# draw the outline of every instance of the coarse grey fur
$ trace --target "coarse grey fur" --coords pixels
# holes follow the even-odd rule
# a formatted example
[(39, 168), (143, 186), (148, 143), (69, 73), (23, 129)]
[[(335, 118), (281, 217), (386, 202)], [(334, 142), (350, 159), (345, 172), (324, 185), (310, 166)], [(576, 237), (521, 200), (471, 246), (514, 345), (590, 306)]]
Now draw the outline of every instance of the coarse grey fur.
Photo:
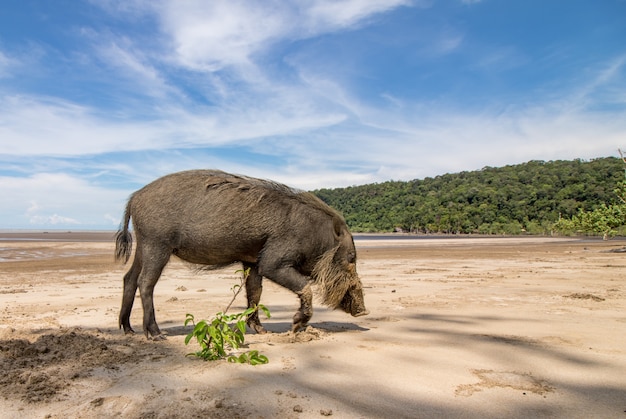
[[(296, 190), (279, 183), (212, 170), (193, 170), (168, 175), (158, 179), (132, 194), (127, 204), (121, 227), (116, 236), (116, 259), (128, 262), (132, 252), (132, 236), (129, 230), (131, 217), (137, 243), (135, 255), (131, 268), (124, 277), (124, 288), (119, 323), (126, 333), (135, 333), (129, 323), (136, 290), (139, 289), (143, 307), (143, 328), (146, 336), (159, 337), (161, 333), (155, 319), (153, 300), (153, 290), (172, 253), (187, 262), (212, 268), (239, 262), (250, 271), (245, 284), (249, 308), (258, 305), (262, 290), (262, 278), (266, 277), (296, 293), (300, 298), (300, 307), (294, 316), (292, 331), (301, 329), (312, 316), (312, 284), (317, 284), (324, 304), (341, 309), (355, 316), (368, 314), (364, 304), (361, 282), (356, 272), (356, 252), (353, 239), (343, 218), (334, 210), (312, 194)], [(265, 332), (257, 312), (248, 317), (248, 325), (259, 333)]]

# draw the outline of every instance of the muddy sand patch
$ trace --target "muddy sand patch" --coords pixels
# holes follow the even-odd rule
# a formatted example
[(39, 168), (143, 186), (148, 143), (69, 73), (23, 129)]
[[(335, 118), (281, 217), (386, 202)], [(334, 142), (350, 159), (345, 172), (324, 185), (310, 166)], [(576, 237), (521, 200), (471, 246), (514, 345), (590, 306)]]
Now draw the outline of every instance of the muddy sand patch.
[(0, 368), (3, 372), (0, 376), (0, 393), (6, 398), (15, 398), (30, 402), (45, 402), (55, 400), (62, 400), (68, 396), (63, 392), (82, 378), (89, 377), (94, 369), (101, 368), (114, 371), (120, 369), (124, 363), (137, 363), (168, 349), (164, 346), (151, 345), (138, 339), (111, 339), (92, 332), (86, 332), (76, 328), (41, 335), (33, 341), (25, 339), (16, 339), (0, 340)]

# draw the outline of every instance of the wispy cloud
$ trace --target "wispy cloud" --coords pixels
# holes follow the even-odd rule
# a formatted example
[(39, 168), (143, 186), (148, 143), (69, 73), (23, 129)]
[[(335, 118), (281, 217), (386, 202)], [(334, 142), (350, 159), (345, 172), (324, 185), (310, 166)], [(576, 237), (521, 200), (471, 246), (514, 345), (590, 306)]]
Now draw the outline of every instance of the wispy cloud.
[(587, 79), (581, 81), (580, 87), (573, 90), (571, 101), (571, 106), (579, 108), (584, 107), (596, 108), (600, 104), (608, 106), (626, 107), (626, 92), (622, 87), (626, 82), (626, 55), (621, 55), (611, 60), (599, 69), (589, 75)]
[[(51, 97), (23, 96), (5, 96), (0, 108), (4, 116), (0, 133), (7, 143), (4, 153), (20, 155), (26, 154), (77, 155), (129, 150), (160, 149), (216, 145), (274, 136), (280, 136), (332, 126), (346, 119), (342, 104), (331, 103), (297, 79), (287, 84), (263, 71), (252, 59), (270, 45), (288, 38), (304, 38), (351, 27), (368, 17), (406, 3), (402, 1), (388, 2), (308, 2), (296, 5), (277, 1), (270, 7), (252, 2), (190, 2), (181, 8), (179, 3), (166, 1), (155, 3), (135, 2), (133, 7), (112, 1), (103, 4), (109, 11), (122, 9), (135, 14), (146, 13), (144, 6), (157, 15), (163, 32), (164, 48), (150, 52), (141, 50), (129, 39), (108, 32), (101, 34), (83, 28), (82, 34), (92, 42), (97, 61), (90, 64), (108, 67), (112, 72), (110, 92), (128, 85), (130, 96), (140, 93), (155, 100), (138, 109), (136, 101), (131, 101), (125, 109), (124, 103), (116, 103), (117, 111), (110, 115), (102, 110)], [(204, 78), (208, 103), (186, 103), (185, 93), (172, 85), (172, 66), (179, 66), (196, 72)], [(225, 67), (235, 67), (232, 72), (218, 71)], [(173, 51), (174, 55), (168, 57), (167, 51)]]
[(363, 20), (371, 16), (402, 6), (410, 5), (412, 2), (408, 0), (376, 0), (365, 2), (357, 0), (346, 0), (342, 1), (324, 0), (304, 2), (301, 11), (301, 15), (304, 16), (305, 26), (309, 31), (309, 35), (316, 35), (320, 33), (344, 29), (358, 24)]
[(16, 65), (16, 60), (13, 59), (6, 55), (4, 52), (0, 51), (0, 78), (7, 77), (12, 74), (13, 67)]
[(476, 61), (473, 66), (487, 72), (504, 72), (529, 63), (530, 59), (514, 47), (509, 45), (496, 48), (482, 54)]
[[(22, 155), (74, 156), (158, 150), (179, 150), (178, 165), (147, 163), (145, 169), (154, 174), (139, 178), (147, 180), (168, 171), (208, 166), (204, 155), (194, 158), (196, 148), (240, 144), (261, 156), (280, 156), (284, 164), (280, 167), (251, 169), (256, 175), (271, 177), (308, 189), (323, 186), (339, 186), (383, 180), (387, 178), (402, 179), (424, 176), (451, 166), (463, 171), (482, 165), (537, 159), (576, 157), (582, 152), (603, 149), (609, 154), (624, 141), (625, 123), (613, 113), (587, 114), (586, 110), (594, 103), (594, 98), (621, 77), (622, 60), (596, 72), (580, 89), (558, 95), (551, 92), (552, 100), (476, 112), (417, 102), (376, 106), (366, 105), (333, 81), (303, 77), (308, 88), (293, 96), (286, 107), (238, 103), (231, 108), (193, 113), (181, 108), (163, 114), (158, 121), (127, 121), (103, 118), (94, 114), (96, 110), (54, 100), (35, 100), (31, 98), (9, 98), (2, 103), (0, 136), (14, 140), (3, 143), (3, 154)], [(304, 99), (306, 91), (334, 108), (336, 112), (315, 112), (315, 101)], [(234, 171), (248, 171), (245, 166), (226, 162)], [(350, 176), (335, 168), (338, 164), (352, 168)], [(428, 165), (423, 159), (423, 150), (428, 150)]]
[(161, 99), (174, 95), (181, 94), (173, 86), (169, 85), (164, 77), (150, 62), (148, 58), (142, 57), (142, 53), (136, 50), (128, 40), (123, 39), (110, 39), (107, 43), (100, 44), (96, 47), (102, 62), (109, 67), (113, 68), (117, 71), (121, 78), (128, 80), (132, 85), (133, 91), (140, 91), (146, 95)]
[(2, 153), (16, 155), (85, 155), (116, 150), (132, 150), (150, 148), (161, 148), (171, 140), (161, 140), (163, 123), (146, 124), (122, 121), (112, 122), (94, 114), (94, 109), (53, 98), (6, 96), (0, 102), (0, 136), (2, 140)]
[(162, 30), (171, 40), (176, 59), (182, 66), (203, 71), (216, 71), (228, 66), (249, 65), (253, 55), (262, 53), (271, 45), (288, 39), (293, 40), (304, 39), (326, 33), (347, 29), (372, 16), (411, 3), (405, 0), (381, 0), (364, 2), (355, 0), (332, 1), (324, 0), (297, 2), (272, 1), (260, 3), (249, 1), (214, 1), (209, 3), (198, 0), (186, 2), (186, 7), (180, 7), (180, 3), (173, 1), (165, 1), (158, 4), (153, 8), (161, 23)]

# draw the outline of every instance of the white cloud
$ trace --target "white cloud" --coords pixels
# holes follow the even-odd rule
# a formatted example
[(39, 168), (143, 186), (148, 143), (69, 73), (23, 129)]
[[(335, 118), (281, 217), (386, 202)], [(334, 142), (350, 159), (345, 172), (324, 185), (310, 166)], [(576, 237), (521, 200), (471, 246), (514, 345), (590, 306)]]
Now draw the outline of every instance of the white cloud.
[(30, 217), (29, 223), (33, 226), (37, 226), (41, 227), (46, 226), (77, 225), (81, 224), (80, 222), (74, 219), (67, 217), (61, 216), (57, 214), (52, 214), (54, 215), (42, 216), (37, 215)]
[(160, 19), (164, 33), (171, 38), (177, 61), (185, 67), (205, 71), (215, 71), (228, 66), (245, 66), (250, 64), (252, 55), (264, 52), (269, 45), (282, 40), (294, 40), (303, 39), (325, 33), (348, 29), (369, 17), (411, 3), (405, 0), (385, 0), (371, 1), (345, 0), (341, 1), (313, 0), (298, 2), (289, 2), (272, 0), (261, 3), (243, 0), (217, 0), (209, 2), (195, 0), (186, 2), (183, 8), (178, 1), (165, 1), (158, 4), (154, 9)]
[(626, 106), (626, 93), (622, 87), (626, 81), (626, 55), (622, 55), (615, 58), (606, 64), (596, 72), (589, 75), (583, 80), (578, 81), (579, 85), (573, 89), (571, 94), (567, 98), (567, 102), (570, 108), (575, 109), (594, 108), (597, 104)]
[(128, 40), (111, 38), (108, 42), (97, 45), (97, 50), (103, 62), (109, 66), (117, 69), (121, 76), (132, 83), (132, 90), (148, 96), (152, 96), (158, 99), (166, 98), (169, 95), (181, 95), (173, 86), (169, 85), (159, 71), (150, 64), (149, 59), (143, 56), (143, 54), (136, 50)]
[(15, 59), (11, 58), (1, 51), (0, 52), (0, 78), (8, 77), (11, 76), (12, 72), (14, 68), (18, 63)]
[(229, 65), (239, 65), (247, 63), (250, 55), (254, 52), (262, 49), (265, 43), (277, 38), (284, 33), (287, 22), (283, 21), (279, 8), (274, 5), (255, 3), (249, 4), (239, 1), (215, 1), (211, 2), (191, 1), (183, 9), (178, 2), (165, 2), (159, 11), (164, 31), (171, 36), (177, 58), (183, 66), (195, 69), (213, 71)]
[(441, 54), (446, 54), (456, 50), (460, 47), (463, 41), (463, 36), (456, 34), (447, 34), (437, 41), (437, 45), (438, 49)]
[(240, 143), (263, 137), (285, 135), (303, 130), (315, 129), (336, 124), (345, 119), (344, 114), (320, 109), (311, 101), (300, 95), (305, 92), (292, 92), (253, 103), (243, 102), (233, 103), (220, 109), (200, 108), (192, 111), (164, 106), (160, 112), (153, 115), (154, 119), (145, 121), (108, 118), (100, 111), (64, 101), (47, 98), (21, 97), (4, 97), (0, 104), (0, 154), (29, 155), (71, 156), (139, 150), (159, 150)]
[(0, 102), (0, 142), (2, 154), (19, 155), (82, 155), (121, 150), (132, 150), (161, 147), (168, 142), (161, 138), (164, 126), (162, 122), (148, 123), (120, 121), (112, 122), (96, 116), (93, 109), (58, 99), (18, 96), (4, 96)]
[(104, 220), (110, 225), (113, 226), (117, 226), (120, 224), (121, 220), (121, 212), (120, 214), (116, 216), (112, 216), (112, 215), (107, 213), (103, 215)]
[(529, 64), (530, 58), (512, 46), (502, 46), (504, 47), (493, 48), (486, 52), (476, 59), (474, 66), (481, 70), (489, 73), (506, 71)]
[(30, 202), (30, 205), (26, 211), (26, 214), (36, 214), (40, 209), (40, 208), (39, 204), (35, 201), (34, 200)]
[(362, 20), (379, 13), (394, 9), (400, 6), (408, 5), (412, 2), (408, 1), (370, 0), (371, 1), (354, 0), (345, 0), (341, 1), (333, 0), (319, 0), (315, 1), (303, 2), (303, 12), (307, 26), (312, 34), (317, 34), (321, 32), (332, 31), (349, 27), (356, 25)]
[(4, 176), (0, 177), (0, 196), (7, 198), (0, 201), (0, 217), (3, 221), (3, 228), (18, 228), (28, 224), (31, 228), (51, 226), (80, 225), (84, 228), (94, 225), (101, 225), (106, 214), (122, 212), (124, 201), (128, 195), (128, 191), (114, 190), (105, 189), (89, 183), (84, 179), (60, 173), (39, 173), (26, 177), (18, 177)]

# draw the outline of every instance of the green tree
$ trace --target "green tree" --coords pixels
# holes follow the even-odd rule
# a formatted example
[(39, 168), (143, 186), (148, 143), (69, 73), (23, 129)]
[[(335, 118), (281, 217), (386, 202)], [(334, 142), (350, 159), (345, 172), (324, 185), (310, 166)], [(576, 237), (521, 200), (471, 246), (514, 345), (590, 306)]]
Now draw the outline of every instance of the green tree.
[[(626, 225), (626, 170), (624, 171), (624, 177), (616, 186), (613, 191), (614, 193), (613, 203), (609, 203), (603, 202), (598, 206), (591, 210), (587, 210), (579, 208), (578, 213), (569, 219), (560, 219), (555, 225), (555, 229), (559, 231), (571, 234), (601, 234), (605, 240), (616, 234), (619, 227)], [(621, 150), (619, 150), (623, 163), (626, 165), (626, 159)]]

